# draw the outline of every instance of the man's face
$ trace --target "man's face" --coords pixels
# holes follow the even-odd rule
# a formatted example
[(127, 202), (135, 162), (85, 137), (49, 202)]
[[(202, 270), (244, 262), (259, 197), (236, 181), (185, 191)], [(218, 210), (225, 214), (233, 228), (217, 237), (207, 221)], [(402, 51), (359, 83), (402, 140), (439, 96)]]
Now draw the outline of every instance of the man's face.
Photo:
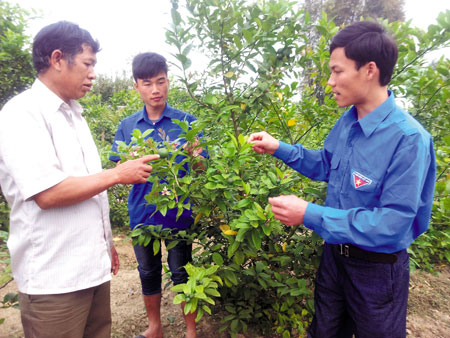
[(331, 70), (331, 74), (328, 83), (332, 88), (335, 99), (339, 107), (345, 107), (353, 105), (357, 106), (364, 103), (367, 98), (369, 88), (366, 73), (366, 65), (362, 66), (358, 71), (355, 61), (346, 57), (344, 48), (340, 47), (333, 50), (330, 59), (329, 65)]
[(167, 98), (168, 97), (169, 81), (166, 73), (162, 72), (157, 75), (153, 77), (145, 79), (137, 79), (134, 85), (139, 94), (146, 105), (147, 109), (159, 110), (164, 109)]
[(91, 47), (87, 45), (83, 45), (83, 51), (75, 55), (75, 57), (70, 61), (67, 59), (63, 58), (61, 62), (61, 82), (60, 94), (64, 101), (68, 102), (71, 99), (76, 100), (85, 96), (86, 94), (91, 88), (96, 77), (94, 70), (94, 67), (96, 63), (96, 54), (93, 52)]

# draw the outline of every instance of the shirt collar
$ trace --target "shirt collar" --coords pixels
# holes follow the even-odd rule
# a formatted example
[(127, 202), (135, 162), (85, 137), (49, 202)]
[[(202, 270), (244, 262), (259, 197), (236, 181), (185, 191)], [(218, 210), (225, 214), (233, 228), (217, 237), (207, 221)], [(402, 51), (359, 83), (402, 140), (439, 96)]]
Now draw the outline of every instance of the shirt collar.
[[(369, 137), (380, 124), (395, 108), (395, 99), (394, 95), (392, 91), (388, 90), (388, 97), (386, 101), (385, 101), (379, 106), (374, 110), (364, 117), (358, 121), (365, 136)], [(356, 109), (352, 106), (352, 110)]]
[[(166, 105), (163, 111), (159, 120), (159, 121), (166, 117), (170, 119), (175, 118), (175, 109), (173, 108), (166, 102)], [(144, 120), (149, 123), (153, 124), (153, 122), (149, 119), (148, 114), (147, 115), (145, 104), (144, 107), (141, 112), (141, 116), (140, 120)]]
[(75, 115), (80, 116), (83, 110), (81, 105), (75, 100), (70, 100), (69, 104), (67, 104), (57, 95), (51, 90), (40, 80), (36, 79), (32, 86), (33, 90), (38, 93), (37, 97), (40, 103), (43, 107), (45, 111), (51, 112), (55, 112), (59, 110), (66, 112), (70, 114), (75, 113)]

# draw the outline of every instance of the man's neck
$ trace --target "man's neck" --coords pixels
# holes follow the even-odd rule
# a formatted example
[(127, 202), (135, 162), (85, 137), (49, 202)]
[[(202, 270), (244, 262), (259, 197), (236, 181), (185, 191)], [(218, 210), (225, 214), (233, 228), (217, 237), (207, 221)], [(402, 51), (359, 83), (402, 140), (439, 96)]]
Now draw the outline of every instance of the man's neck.
[(165, 108), (165, 104), (162, 108), (157, 108), (151, 107), (147, 105), (146, 106), (146, 113), (150, 120), (155, 121), (159, 120)]
[(70, 103), (70, 98), (65, 97), (62, 92), (60, 87), (58, 84), (49, 73), (49, 71), (47, 71), (47, 73), (38, 75), (38, 79), (49, 89), (59, 97), (65, 102), (68, 104)]
[(359, 104), (355, 104), (358, 114), (358, 120), (359, 120), (366, 116), (373, 111), (387, 100), (389, 96), (388, 93), (387, 86), (381, 86), (383, 87), (378, 87), (370, 91), (365, 101)]

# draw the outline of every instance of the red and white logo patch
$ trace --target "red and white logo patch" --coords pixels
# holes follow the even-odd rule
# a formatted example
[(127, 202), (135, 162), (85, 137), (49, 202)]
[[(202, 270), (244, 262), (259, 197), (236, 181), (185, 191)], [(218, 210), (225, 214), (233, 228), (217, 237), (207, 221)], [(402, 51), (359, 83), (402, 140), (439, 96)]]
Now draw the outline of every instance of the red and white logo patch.
[(366, 177), (360, 173), (356, 171), (353, 171), (352, 174), (354, 186), (357, 189), (361, 187), (366, 185), (370, 185), (372, 182), (372, 180)]

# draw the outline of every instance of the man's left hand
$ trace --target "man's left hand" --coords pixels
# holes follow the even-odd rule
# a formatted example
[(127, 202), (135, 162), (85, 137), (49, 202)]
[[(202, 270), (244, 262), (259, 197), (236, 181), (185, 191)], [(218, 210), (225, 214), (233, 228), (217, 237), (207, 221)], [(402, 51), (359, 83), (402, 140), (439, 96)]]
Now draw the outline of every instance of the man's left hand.
[(269, 202), (272, 206), (272, 211), (276, 219), (287, 225), (291, 226), (295, 226), (303, 224), (305, 214), (308, 203), (304, 200), (294, 195), (283, 195), (273, 198), (269, 198)]
[(200, 145), (200, 141), (198, 139), (194, 141), (196, 142), (191, 143), (189, 142), (185, 144), (184, 144), (183, 148), (190, 156), (197, 157), (202, 153), (202, 147), (198, 146)]

